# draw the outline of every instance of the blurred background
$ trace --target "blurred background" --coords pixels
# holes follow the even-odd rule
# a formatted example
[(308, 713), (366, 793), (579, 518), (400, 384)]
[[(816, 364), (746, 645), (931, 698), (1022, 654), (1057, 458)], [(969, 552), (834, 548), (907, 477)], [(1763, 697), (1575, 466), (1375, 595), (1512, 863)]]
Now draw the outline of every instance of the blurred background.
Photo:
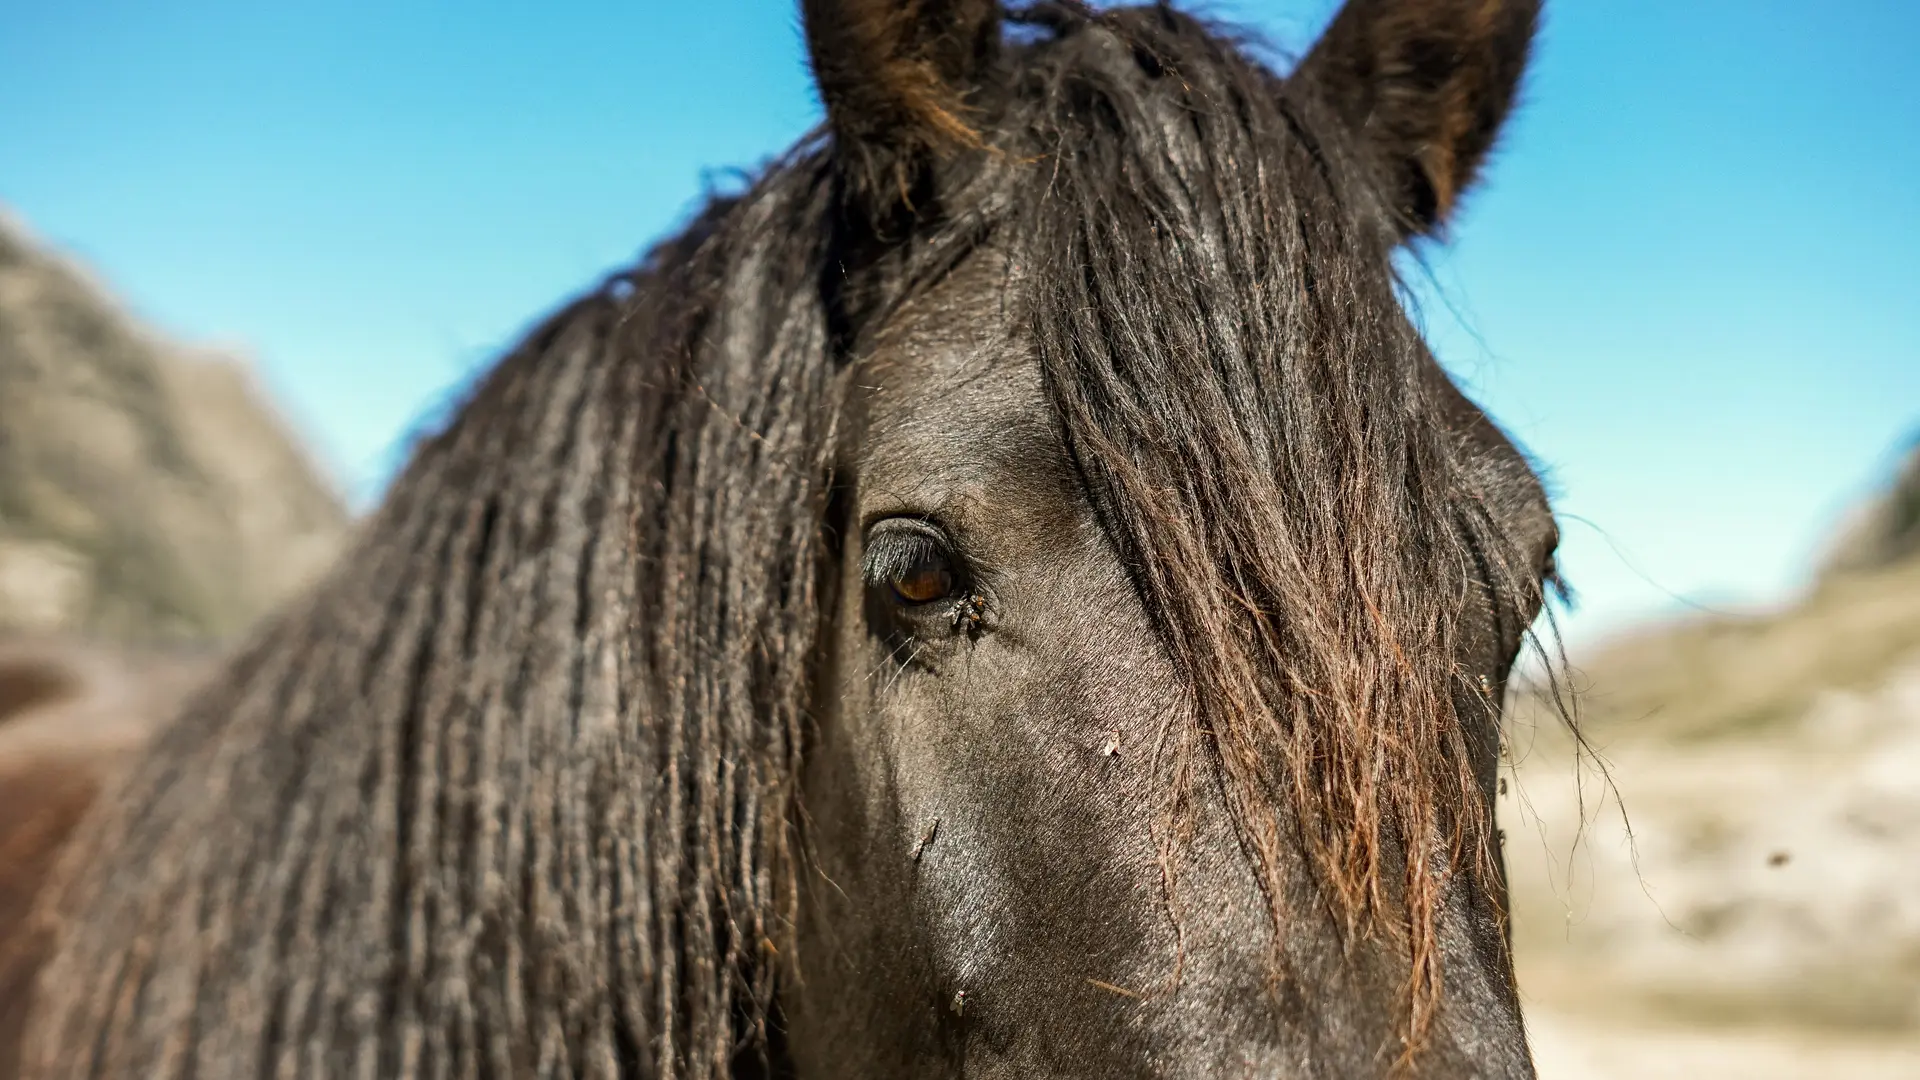
[[(1590, 747), (1581, 755), (1527, 691), (1517, 693), (1504, 817), (1523, 980), (1544, 1077), (1920, 1077), (1920, 266), (1920, 82), (1912, 71), (1920, 4), (1767, 0), (1551, 0), (1524, 103), (1447, 244), (1407, 255), (1408, 298), (1444, 362), (1549, 475), (1565, 535), (1560, 562), (1577, 600), (1557, 616)], [(52, 5), (0, 0), (0, 629), (128, 642), (228, 640), (319, 570), (464, 386), (540, 315), (624, 262), (819, 121), (792, 4), (777, 0), (531, 5), (185, 0)], [(1257, 29), (1285, 57), (1313, 41), (1333, 0), (1234, 0), (1201, 9)]]

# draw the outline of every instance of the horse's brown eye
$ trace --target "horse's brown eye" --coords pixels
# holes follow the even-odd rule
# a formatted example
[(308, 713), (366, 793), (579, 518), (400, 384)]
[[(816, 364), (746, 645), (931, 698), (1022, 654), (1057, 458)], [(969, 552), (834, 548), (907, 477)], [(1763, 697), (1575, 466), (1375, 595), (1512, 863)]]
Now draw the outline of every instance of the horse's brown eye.
[(963, 582), (950, 541), (942, 529), (920, 519), (897, 518), (884, 521), (869, 532), (862, 573), (869, 587), (881, 592), (892, 603), (908, 607), (917, 607), (947, 598), (959, 591)]
[(943, 563), (923, 563), (907, 569), (895, 576), (889, 584), (898, 599), (906, 604), (923, 604), (944, 598), (953, 591), (953, 574)]

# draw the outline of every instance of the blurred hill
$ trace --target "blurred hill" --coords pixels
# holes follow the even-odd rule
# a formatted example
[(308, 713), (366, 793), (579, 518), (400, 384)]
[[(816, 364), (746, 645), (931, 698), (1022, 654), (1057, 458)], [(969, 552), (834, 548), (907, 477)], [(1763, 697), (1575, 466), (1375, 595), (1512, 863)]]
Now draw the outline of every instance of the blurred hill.
[(1886, 493), (1865, 507), (1841, 529), (1838, 539), (1826, 558), (1823, 573), (1827, 577), (1874, 571), (1909, 559), (1920, 558), (1920, 432), (1916, 432), (1908, 447), (1896, 478)]
[(0, 630), (68, 633), (129, 641), (193, 641), (229, 637), (323, 568), (343, 541), (350, 519), (339, 497), (263, 396), (246, 364), (237, 357), (172, 345), (134, 323), (84, 271), (38, 245), (21, 224), (0, 209)]
[(1558, 719), (1536, 699), (1517, 701), (1510, 751), (1517, 767), (1500, 806), (1514, 891), (1516, 948), (1545, 1080), (1614, 1077), (1920, 1077), (1920, 442), (1915, 443), (1886, 493), (1850, 517), (1816, 583), (1791, 605), (1761, 614), (1703, 616), (1643, 629), (1572, 663), (1590, 749), (1582, 764)]

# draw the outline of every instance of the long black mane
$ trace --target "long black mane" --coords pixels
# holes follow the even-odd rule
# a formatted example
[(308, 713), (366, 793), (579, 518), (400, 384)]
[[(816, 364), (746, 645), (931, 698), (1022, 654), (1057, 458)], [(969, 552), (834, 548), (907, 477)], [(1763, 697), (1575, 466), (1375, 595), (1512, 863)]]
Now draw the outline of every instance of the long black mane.
[(47, 980), (34, 1047), (92, 1046), (90, 1057), (38, 1063), (47, 1075), (525, 1075), (716, 1077), (765, 1067), (777, 985), (791, 964), (802, 820), (796, 787), (837, 533), (830, 462), (843, 375), (860, 360), (861, 330), (989, 236), (1008, 238), (1031, 288), (1023, 311), (1055, 414), (1097, 513), (1192, 696), (1165, 734), (1170, 844), (1196, 770), (1223, 777), (1278, 924), (1295, 898), (1283, 871), (1303, 853), (1324, 902), (1355, 931), (1405, 933), (1416, 1021), (1437, 991), (1433, 909), (1448, 877), (1489, 850), (1488, 808), (1469, 756), (1488, 704), (1455, 673), (1459, 611), (1491, 601), (1508, 620), (1535, 601), (1437, 413), (1427, 354), (1393, 298), (1393, 208), (1367, 181), (1325, 105), (1285, 84), (1228, 36), (1162, 7), (1094, 15), (1073, 4), (1031, 7), (1006, 57), (1008, 94), (978, 103), (979, 151), (916, 191), (911, 217), (863, 218), (824, 136), (807, 139), (738, 197), (714, 200), (686, 231), (558, 313), (502, 361), (445, 432), (423, 444), (352, 553), (307, 602), (270, 625), (174, 725), (90, 837), (98, 856), (65, 887), (75, 933)]

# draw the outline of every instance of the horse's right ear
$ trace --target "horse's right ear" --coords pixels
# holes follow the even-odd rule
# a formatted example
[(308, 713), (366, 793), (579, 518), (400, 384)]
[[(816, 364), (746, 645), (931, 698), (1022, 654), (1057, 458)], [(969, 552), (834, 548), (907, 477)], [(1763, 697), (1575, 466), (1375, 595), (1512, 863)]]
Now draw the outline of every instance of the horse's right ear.
[(1332, 106), (1357, 140), (1383, 190), (1403, 238), (1439, 229), (1476, 175), (1511, 108), (1527, 65), (1541, 0), (1346, 0), (1324, 35), (1290, 79)]
[(942, 156), (981, 146), (981, 138), (972, 120), (977, 97), (998, 48), (1001, 10), (999, 0), (801, 0), (812, 70), (828, 117), (843, 174), (861, 197), (882, 200), (905, 197), (918, 170)]

